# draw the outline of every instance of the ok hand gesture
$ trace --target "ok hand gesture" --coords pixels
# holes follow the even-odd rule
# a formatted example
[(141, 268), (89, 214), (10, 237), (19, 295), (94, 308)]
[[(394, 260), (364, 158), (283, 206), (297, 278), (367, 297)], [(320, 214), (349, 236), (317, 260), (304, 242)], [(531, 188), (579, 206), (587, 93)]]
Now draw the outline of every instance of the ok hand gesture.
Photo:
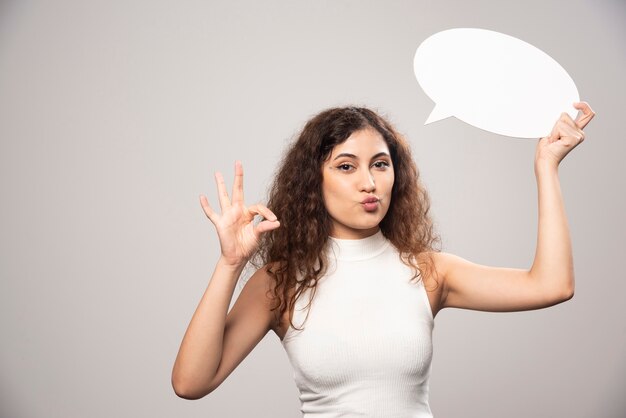
[[(235, 165), (235, 176), (232, 193), (232, 202), (229, 197), (222, 174), (216, 171), (215, 176), (221, 210), (221, 216), (213, 211), (204, 195), (200, 195), (200, 202), (205, 214), (216, 227), (220, 243), (222, 257), (226, 263), (235, 266), (239, 266), (246, 263), (258, 247), (261, 234), (279, 227), (280, 223), (274, 213), (265, 206), (258, 204), (246, 207), (243, 200), (243, 170), (241, 162), (237, 161)], [(257, 214), (266, 219), (254, 226), (253, 220)]]
[(567, 113), (562, 113), (560, 118), (555, 124), (550, 135), (539, 140), (536, 150), (535, 161), (535, 166), (547, 164), (556, 168), (564, 157), (573, 149), (584, 140), (584, 134), (583, 129), (593, 118), (596, 115), (586, 102), (578, 102), (573, 105), (583, 113), (574, 121)]

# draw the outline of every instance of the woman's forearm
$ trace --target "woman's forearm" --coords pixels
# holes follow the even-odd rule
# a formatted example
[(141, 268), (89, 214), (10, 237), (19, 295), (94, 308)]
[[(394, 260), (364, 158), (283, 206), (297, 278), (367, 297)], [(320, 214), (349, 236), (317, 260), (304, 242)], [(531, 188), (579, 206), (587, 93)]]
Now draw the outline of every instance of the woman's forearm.
[(560, 183), (558, 175), (558, 167), (553, 164), (537, 162), (535, 166), (535, 171), (538, 190), (538, 229), (537, 246), (534, 261), (530, 271), (531, 277), (536, 280), (540, 281), (547, 291), (564, 300), (571, 298), (574, 291), (574, 273), (572, 249), (566, 213), (560, 187)]
[(172, 373), (172, 384), (176, 393), (185, 397), (200, 397), (205, 395), (209, 384), (216, 372), (221, 360), (223, 344), (223, 338), (227, 313), (234, 291), (235, 286), (244, 266), (230, 266), (220, 257), (208, 285), (186, 331), (175, 362)]

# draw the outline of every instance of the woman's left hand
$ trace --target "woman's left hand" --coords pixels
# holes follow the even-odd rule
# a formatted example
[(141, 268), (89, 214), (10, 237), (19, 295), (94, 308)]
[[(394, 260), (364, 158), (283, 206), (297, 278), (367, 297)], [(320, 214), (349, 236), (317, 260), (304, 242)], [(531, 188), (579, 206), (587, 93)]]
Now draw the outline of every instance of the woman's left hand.
[(539, 140), (536, 150), (535, 161), (535, 166), (546, 164), (557, 167), (562, 159), (574, 148), (583, 141), (585, 137), (583, 129), (591, 120), (596, 115), (586, 102), (575, 102), (574, 107), (582, 112), (575, 121), (566, 113), (562, 113), (558, 121), (556, 122), (550, 135)]

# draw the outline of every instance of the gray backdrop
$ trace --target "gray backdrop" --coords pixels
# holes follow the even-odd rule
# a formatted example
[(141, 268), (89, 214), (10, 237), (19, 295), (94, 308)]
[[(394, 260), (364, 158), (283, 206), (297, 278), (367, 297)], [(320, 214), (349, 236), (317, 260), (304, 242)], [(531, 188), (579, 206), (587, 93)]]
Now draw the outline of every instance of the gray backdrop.
[(626, 416), (626, 325), (624, 258), (625, 198), (623, 117), (626, 25), (626, 4), (621, 1), (330, 1), (145, 1), (91, 2), (74, 0), (50, 1), (4, 1), (0, 4), (1, 272), (0, 291), (0, 410), (3, 417), (299, 417), (298, 395), (288, 360), (277, 337), (271, 332), (218, 390), (198, 402), (177, 399), (170, 385), (170, 373), (183, 333), (206, 286), (219, 252), (218, 239), (197, 200), (201, 192), (216, 202), (213, 172), (220, 169), (231, 183), (234, 159), (243, 160), (247, 203), (262, 201), (285, 145), (310, 116), (331, 105), (365, 104), (385, 113), (410, 140), (425, 183), (431, 194), (434, 216), (445, 250), (484, 265), (529, 268), (534, 256), (537, 228), (537, 201), (533, 162), (536, 141), (503, 137), (477, 129), (454, 118), (423, 126), (433, 104), (414, 79), (411, 60), (419, 43), (433, 33), (455, 27), (480, 27), (516, 36), (547, 52), (567, 70), (597, 115), (587, 128), (587, 139), (561, 163), (560, 176), (575, 252), (576, 294), (571, 301), (546, 310), (501, 314), (444, 309), (436, 318), (431, 404), (435, 417), (523, 417), (616, 418)]

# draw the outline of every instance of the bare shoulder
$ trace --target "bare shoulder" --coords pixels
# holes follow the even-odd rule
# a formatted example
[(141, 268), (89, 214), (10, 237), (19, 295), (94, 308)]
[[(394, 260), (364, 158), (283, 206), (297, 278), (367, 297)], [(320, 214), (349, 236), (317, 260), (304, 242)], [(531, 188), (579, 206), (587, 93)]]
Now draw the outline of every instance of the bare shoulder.
[(443, 302), (446, 294), (445, 275), (449, 264), (449, 254), (435, 251), (422, 252), (418, 257), (418, 261), (421, 266), (427, 265), (429, 267), (421, 269), (421, 275), (431, 306), (434, 317), (443, 307)]
[(277, 263), (268, 263), (256, 271), (247, 281), (245, 287), (249, 287), (254, 296), (257, 301), (264, 301), (262, 303), (267, 315), (271, 317), (270, 329), (275, 331), (280, 325), (280, 320), (277, 316), (277, 311), (272, 311), (272, 307), (275, 306), (275, 296), (274, 292), (276, 287), (276, 280), (269, 271), (273, 270), (278, 266)]
[(254, 271), (256, 272), (247, 280), (243, 289), (253, 294), (254, 299), (260, 302), (262, 301), (264, 306), (269, 307), (272, 300), (271, 295), (275, 285), (275, 281), (267, 269), (272, 267), (269, 263)]

